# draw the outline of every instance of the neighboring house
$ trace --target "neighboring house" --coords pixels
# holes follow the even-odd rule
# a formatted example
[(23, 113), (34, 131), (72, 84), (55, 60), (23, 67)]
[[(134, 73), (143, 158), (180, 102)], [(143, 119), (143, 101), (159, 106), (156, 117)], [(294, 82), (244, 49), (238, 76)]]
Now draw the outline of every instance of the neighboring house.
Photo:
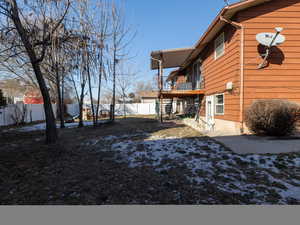
[(43, 103), (43, 98), (41, 94), (40, 95), (40, 91), (36, 90), (37, 91), (27, 91), (24, 96), (24, 104), (43, 104), (44, 102)]
[(8, 79), (2, 80), (0, 82), (0, 87), (3, 91), (4, 96), (6, 97), (8, 105), (9, 104), (15, 104), (19, 103), (30, 104), (43, 104), (43, 99), (38, 88), (33, 87), (29, 85), (27, 85), (19, 79), (15, 78), (10, 78), (12, 79)]
[(10, 79), (6, 79), (0, 80), (0, 90), (1, 88), (3, 92), (3, 96), (5, 97), (7, 104), (16, 104), (22, 102), (23, 102), (24, 93), (26, 89), (25, 85), (18, 79), (14, 79), (12, 78)]
[(158, 92), (156, 91), (141, 91), (139, 94), (140, 100), (141, 98), (141, 103), (156, 103), (156, 102), (158, 98)]
[[(164, 90), (161, 95), (162, 98), (180, 98), (184, 104), (195, 104), (200, 117), (199, 124), (206, 130), (218, 130), (239, 133), (247, 131), (244, 121), (245, 110), (257, 99), (285, 99), (296, 102), (300, 102), (300, 0), (246, 0), (225, 7), (220, 12), (194, 47), (188, 48), (156, 51), (151, 54), (152, 59), (151, 64), (152, 69), (159, 69), (159, 63), (161, 59), (163, 68), (179, 68), (170, 74), (166, 81), (172, 84), (171, 90)], [(274, 27), (282, 27), (286, 41), (281, 45), (272, 48), (264, 68), (257, 69), (262, 62), (267, 49), (256, 41), (256, 34), (264, 32), (270, 32), (275, 33)]]

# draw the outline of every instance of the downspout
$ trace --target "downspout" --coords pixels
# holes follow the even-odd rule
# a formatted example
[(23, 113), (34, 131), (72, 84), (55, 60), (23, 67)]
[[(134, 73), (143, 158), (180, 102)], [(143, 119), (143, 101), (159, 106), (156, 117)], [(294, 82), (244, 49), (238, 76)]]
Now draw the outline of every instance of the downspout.
[(243, 24), (232, 21), (227, 19), (222, 16), (221, 15), (220, 20), (225, 22), (241, 30), (240, 47), (240, 89), (240, 116), (239, 114), (240, 120), (240, 131), (243, 135), (244, 131), (244, 35), (245, 37), (244, 32), (245, 28), (244, 28)]

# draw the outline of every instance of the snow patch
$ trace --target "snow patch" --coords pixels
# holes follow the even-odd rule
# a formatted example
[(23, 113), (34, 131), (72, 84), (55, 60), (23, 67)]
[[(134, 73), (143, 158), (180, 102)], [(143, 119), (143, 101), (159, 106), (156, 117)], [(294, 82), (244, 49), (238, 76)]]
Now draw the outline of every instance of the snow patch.
[[(126, 162), (131, 167), (152, 166), (157, 172), (166, 171), (175, 168), (184, 168), (183, 172), (188, 180), (199, 186), (208, 182), (215, 185), (217, 189), (221, 191), (240, 195), (251, 200), (254, 204), (265, 204), (271, 201), (276, 201), (280, 204), (287, 204), (290, 198), (295, 199), (300, 202), (300, 185), (300, 180), (283, 175), (281, 167), (298, 170), (300, 169), (300, 158), (296, 156), (293, 159), (288, 156), (276, 155), (260, 155), (254, 154), (242, 156), (234, 153), (209, 139), (201, 138), (196, 138), (164, 137), (142, 133), (119, 136), (109, 136), (101, 138), (101, 145), (105, 142), (110, 143), (108, 151), (114, 151), (117, 155), (116, 159), (120, 162)], [(274, 177), (275, 175), (281, 179)], [(277, 194), (274, 194), (274, 189)]]

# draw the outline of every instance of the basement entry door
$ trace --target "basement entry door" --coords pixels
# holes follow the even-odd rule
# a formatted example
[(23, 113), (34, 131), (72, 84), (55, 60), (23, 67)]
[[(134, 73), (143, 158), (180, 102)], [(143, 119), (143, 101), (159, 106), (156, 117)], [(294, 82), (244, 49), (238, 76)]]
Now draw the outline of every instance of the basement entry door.
[(214, 119), (214, 95), (210, 96), (206, 96), (206, 130), (209, 131), (213, 131), (214, 129), (215, 122)]

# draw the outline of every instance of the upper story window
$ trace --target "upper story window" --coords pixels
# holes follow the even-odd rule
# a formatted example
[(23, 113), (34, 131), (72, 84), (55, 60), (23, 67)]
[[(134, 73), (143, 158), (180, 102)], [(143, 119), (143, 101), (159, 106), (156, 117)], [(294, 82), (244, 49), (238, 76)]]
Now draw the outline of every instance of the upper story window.
[(224, 32), (220, 34), (215, 40), (215, 52), (214, 57), (215, 55), (215, 60), (222, 56), (225, 52), (225, 41)]

